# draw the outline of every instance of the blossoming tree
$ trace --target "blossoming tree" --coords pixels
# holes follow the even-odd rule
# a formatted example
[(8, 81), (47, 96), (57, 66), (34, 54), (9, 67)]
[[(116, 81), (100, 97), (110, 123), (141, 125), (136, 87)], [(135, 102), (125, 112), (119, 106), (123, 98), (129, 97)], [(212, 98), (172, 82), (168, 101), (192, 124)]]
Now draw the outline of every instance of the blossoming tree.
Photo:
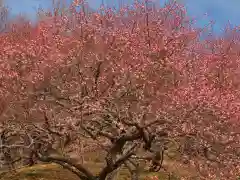
[[(213, 178), (227, 179), (235, 179), (239, 172), (240, 166), (239, 145), (240, 141), (239, 100), (239, 33), (237, 29), (228, 33), (226, 38), (221, 39), (199, 40), (200, 30), (193, 28), (183, 8), (179, 4), (172, 2), (161, 8), (146, 8), (144, 3), (135, 3), (130, 7), (126, 7), (119, 10), (101, 8), (98, 12), (85, 13), (82, 2), (74, 2), (67, 13), (57, 14), (47, 13), (48, 18), (40, 21), (37, 30), (27, 22), (13, 25), (11, 31), (1, 35), (0, 44), (2, 50), (0, 54), (1, 104), (1, 140), (1, 154), (3, 159), (12, 169), (17, 162), (24, 160), (29, 165), (39, 162), (54, 162), (70, 170), (80, 178), (88, 180), (112, 178), (113, 174), (123, 166), (127, 167), (133, 179), (138, 179), (140, 161), (145, 160), (151, 162), (149, 170), (158, 171), (164, 168), (164, 158), (169, 155), (169, 145), (173, 144), (178, 156), (179, 165), (188, 163), (196, 169), (200, 178), (205, 179)], [(103, 151), (105, 164), (98, 174), (94, 174), (79, 161), (65, 155), (73, 153), (80, 157), (84, 147), (94, 151)], [(76, 6), (83, 7), (80, 11), (76, 11)]]

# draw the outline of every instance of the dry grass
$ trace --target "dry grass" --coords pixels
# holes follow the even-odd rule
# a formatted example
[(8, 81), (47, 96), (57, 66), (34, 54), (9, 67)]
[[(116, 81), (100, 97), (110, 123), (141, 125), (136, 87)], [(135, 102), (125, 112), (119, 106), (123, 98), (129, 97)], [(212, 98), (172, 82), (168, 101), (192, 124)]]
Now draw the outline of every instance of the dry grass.
[[(32, 167), (26, 167), (16, 170), (16, 172), (9, 172), (5, 174), (0, 175), (0, 180), (79, 180), (74, 174), (58, 165), (54, 164), (39, 164)], [(176, 163), (172, 160), (167, 160), (163, 166), (173, 175), (169, 178), (169, 173), (164, 172), (152, 173), (142, 170), (140, 177), (141, 180), (150, 179), (146, 177), (153, 176), (158, 176), (160, 180), (179, 180), (181, 176), (188, 176), (191, 180), (198, 179), (193, 177), (193, 170), (191, 170), (187, 167), (181, 167)], [(94, 173), (98, 173), (103, 166), (104, 165), (100, 153), (87, 153), (85, 156), (85, 166), (89, 169)], [(119, 180), (130, 180), (130, 175), (127, 169), (123, 168), (119, 172), (116, 179)]]
[[(27, 167), (16, 170), (16, 172), (7, 173), (0, 178), (2, 180), (78, 180), (78, 178), (72, 173), (55, 164), (42, 164), (40, 165), (36, 165), (32, 167)], [(139, 179), (146, 179), (146, 177), (157, 175), (160, 179), (168, 179), (168, 175), (165, 173), (150, 173), (142, 172), (141, 174), (141, 178)], [(116, 179), (121, 180), (129, 180), (130, 176), (127, 170), (126, 169), (122, 169), (118, 174)], [(92, 165), (95, 163), (92, 163), (88, 165), (93, 172), (97, 172), (99, 169), (99, 164), (97, 165)], [(179, 178), (177, 178), (173, 176), (170, 180), (176, 180)]]
[(40, 165), (36, 165), (32, 167), (27, 167), (15, 170), (17, 171), (15, 172), (7, 173), (0, 178), (2, 180), (77, 180), (77, 178), (75, 175), (55, 164), (44, 164)]

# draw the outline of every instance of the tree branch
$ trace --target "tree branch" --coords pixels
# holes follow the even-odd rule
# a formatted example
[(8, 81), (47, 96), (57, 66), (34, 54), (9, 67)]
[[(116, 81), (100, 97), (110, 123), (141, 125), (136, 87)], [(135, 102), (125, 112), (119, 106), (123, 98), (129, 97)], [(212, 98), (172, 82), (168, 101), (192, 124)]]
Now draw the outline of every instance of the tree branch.
[(85, 176), (89, 180), (94, 180), (94, 175), (88, 170), (80, 164), (77, 164), (73, 162), (75, 160), (68, 158), (56, 156), (44, 156), (40, 154), (38, 154), (38, 159), (43, 162), (54, 162), (61, 165), (62, 166), (66, 167), (67, 168), (72, 171), (72, 169), (71, 167), (77, 168), (76, 169), (83, 174), (85, 175), (83, 176), (79, 173), (76, 170), (76, 173), (75, 173), (75, 169), (74, 171), (75, 175), (76, 174), (80, 177), (82, 178)]

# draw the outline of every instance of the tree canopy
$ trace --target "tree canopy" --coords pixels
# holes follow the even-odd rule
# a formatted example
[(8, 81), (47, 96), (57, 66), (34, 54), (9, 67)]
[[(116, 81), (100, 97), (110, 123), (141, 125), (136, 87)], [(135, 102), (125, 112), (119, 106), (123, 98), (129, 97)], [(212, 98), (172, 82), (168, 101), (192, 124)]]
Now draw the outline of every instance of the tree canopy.
[[(239, 67), (240, 63), (239, 28), (228, 30), (223, 38), (210, 37), (204, 40), (199, 39), (203, 29), (194, 28), (191, 23), (191, 19), (186, 16), (185, 8), (173, 1), (163, 7), (146, 8), (145, 3), (135, 2), (132, 7), (125, 7), (119, 10), (101, 7), (99, 11), (86, 13), (83, 2), (73, 3), (66, 13), (56, 13), (46, 12), (46, 18), (39, 21), (35, 28), (29, 22), (22, 20), (11, 24), (11, 30), (0, 35), (0, 95), (1, 99), (0, 133), (2, 162), (10, 167), (21, 166), (23, 161), (29, 165), (39, 162), (55, 162), (77, 174), (80, 179), (92, 180), (96, 179), (103, 180), (122, 166), (126, 166), (132, 175), (132, 179), (137, 179), (139, 162), (142, 160), (151, 161), (149, 171), (158, 171), (163, 169), (164, 156), (168, 156), (169, 144), (174, 144), (175, 150), (179, 155), (179, 165), (188, 164), (197, 169), (200, 179), (236, 179), (240, 168), (240, 124)], [(93, 174), (87, 167), (66, 155), (73, 151), (80, 157), (79, 148), (87, 147), (94, 151), (103, 150), (105, 154), (105, 165), (98, 174)], [(60, 148), (64, 155), (55, 154)], [(81, 10), (77, 11), (75, 6), (80, 6)]]

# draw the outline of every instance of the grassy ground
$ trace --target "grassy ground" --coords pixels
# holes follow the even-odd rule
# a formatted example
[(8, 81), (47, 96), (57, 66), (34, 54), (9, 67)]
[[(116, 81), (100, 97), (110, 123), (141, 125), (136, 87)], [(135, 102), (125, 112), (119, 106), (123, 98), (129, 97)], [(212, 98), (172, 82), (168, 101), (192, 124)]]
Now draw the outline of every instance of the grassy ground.
[[(55, 164), (41, 164), (31, 167), (26, 167), (19, 169), (16, 170), (16, 172), (11, 172), (4, 174), (0, 175), (0, 180), (78, 180), (78, 179), (74, 174), (67, 170)], [(198, 180), (192, 176), (196, 173), (192, 170), (187, 167), (181, 167), (177, 165), (174, 161), (167, 159), (169, 160), (165, 161), (164, 167), (170, 172), (171, 172), (171, 176), (169, 176), (169, 173), (164, 172), (152, 173), (142, 170), (141, 173), (140, 178), (141, 180), (150, 179), (146, 177), (154, 176), (158, 176), (160, 180), (180, 180), (180, 177), (185, 176), (183, 177), (188, 177), (192, 180)], [(98, 153), (97, 157), (95, 153), (90, 153), (85, 156), (85, 166), (94, 173), (98, 173), (101, 168), (103, 167), (103, 163)], [(123, 168), (122, 168), (116, 177), (117, 180), (128, 180), (130, 179), (130, 175), (127, 169)]]
[[(28, 167), (19, 169), (15, 172), (9, 173), (7, 173), (0, 178), (2, 180), (78, 180), (78, 178), (73, 174), (67, 170), (66, 170), (55, 164), (43, 164), (39, 165), (36, 165), (32, 167)], [(142, 172), (141, 174), (141, 178), (139, 179), (147, 179), (147, 177), (152, 176), (157, 176), (161, 179), (169, 179), (168, 174), (164, 173), (150, 173)], [(126, 169), (122, 169), (119, 173), (116, 179), (123, 180), (129, 180), (130, 176), (127, 170)], [(97, 172), (98, 169), (97, 166), (92, 166), (91, 170)], [(179, 178), (175, 177), (177, 176), (172, 175), (171, 180), (178, 180)]]

